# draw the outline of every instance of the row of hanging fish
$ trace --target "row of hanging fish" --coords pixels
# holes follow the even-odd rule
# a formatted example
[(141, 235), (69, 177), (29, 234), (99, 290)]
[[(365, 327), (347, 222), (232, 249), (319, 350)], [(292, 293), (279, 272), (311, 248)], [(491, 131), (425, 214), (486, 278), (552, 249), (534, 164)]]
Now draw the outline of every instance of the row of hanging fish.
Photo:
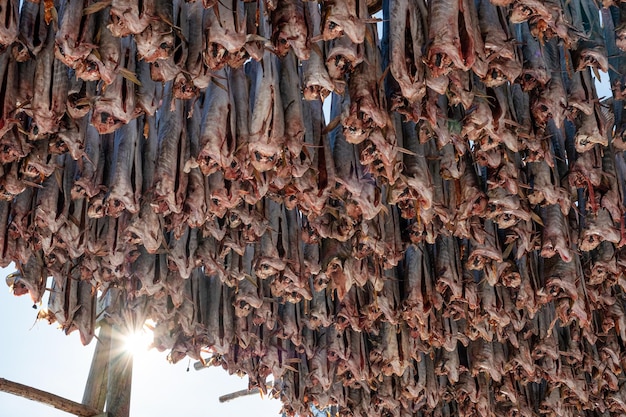
[[(320, 408), (337, 403), (345, 416), (388, 415), (608, 415), (626, 412), (623, 347), (626, 342), (626, 179), (624, 97), (626, 5), (620, 2), (503, 0), (298, 1), (67, 0), (10, 2), (0, 12), (0, 266), (15, 262), (18, 270), (6, 280), (16, 295), (29, 294), (35, 304), (49, 291), (48, 306), (37, 315), (90, 343), (100, 314), (135, 328), (151, 318), (156, 324), (154, 346), (178, 361), (187, 355), (250, 377), (250, 386), (265, 389), (269, 374), (280, 382), (273, 391), (289, 414), (310, 415), (310, 403)], [(608, 71), (613, 97), (598, 98), (595, 81)], [(324, 114), (322, 101), (330, 101), (330, 114)]]

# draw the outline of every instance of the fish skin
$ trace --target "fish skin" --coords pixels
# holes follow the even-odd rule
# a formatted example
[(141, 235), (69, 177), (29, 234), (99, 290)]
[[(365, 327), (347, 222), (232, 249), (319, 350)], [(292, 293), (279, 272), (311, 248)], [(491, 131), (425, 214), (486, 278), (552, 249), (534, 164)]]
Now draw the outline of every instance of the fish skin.
[(72, 190), (72, 198), (78, 199), (85, 196), (91, 198), (95, 196), (106, 188), (103, 184), (103, 178), (106, 148), (103, 144), (108, 142), (101, 137), (93, 126), (88, 125), (85, 134), (85, 142), (84, 149), (85, 153), (79, 161), (77, 175)]
[(328, 7), (323, 10), (325, 11), (322, 21), (322, 36), (325, 41), (335, 39), (345, 34), (353, 42), (357, 44), (363, 43), (365, 39), (366, 24), (364, 20), (368, 15), (366, 3), (362, 1), (354, 0), (348, 0), (346, 1), (339, 1), (330, 3)]
[(75, 1), (70, 0), (65, 2), (62, 11), (59, 30), (56, 33), (55, 40), (56, 44), (55, 51), (55, 57), (67, 66), (75, 69), (79, 62), (87, 58), (91, 53), (95, 46), (94, 37), (97, 27), (95, 14), (84, 14), (84, 9), (93, 4), (93, 0)]
[(5, 156), (11, 155), (10, 159), (20, 156), (24, 157), (23, 152), (24, 145), (19, 140), (19, 131), (16, 129), (19, 123), (18, 114), (18, 64), (13, 58), (9, 50), (6, 50), (0, 54), (0, 140), (2, 143), (2, 149)]
[(125, 210), (132, 214), (138, 213), (140, 208), (140, 201), (142, 193), (142, 189), (141, 144), (138, 131), (140, 124), (137, 119), (133, 119), (116, 131), (115, 137), (114, 160), (113, 165), (114, 171), (112, 182), (108, 189), (108, 195), (105, 203), (107, 206), (106, 211), (108, 216), (117, 217)]
[[(457, 0), (438, 0), (429, 3), (429, 16), (428, 35), (429, 45), (427, 49), (426, 62), (434, 78), (447, 75), (454, 67), (463, 70), (467, 70), (471, 68), (474, 62), (475, 56), (471, 55), (465, 56), (462, 50), (459, 22), (459, 16), (461, 13), (461, 1)], [(466, 37), (462, 40), (472, 42), (471, 37)], [(472, 50), (472, 47), (467, 47), (466, 51)], [(465, 22), (460, 23), (464, 26)]]
[[(186, 129), (184, 125), (183, 101), (173, 98), (171, 82), (169, 83), (164, 93), (164, 105), (166, 110), (160, 115), (158, 127), (159, 146), (158, 157), (154, 174), (154, 193), (152, 205), (157, 213), (181, 213), (186, 192), (188, 174), (184, 172), (185, 154), (188, 142), (184, 138)], [(174, 187), (177, 182), (179, 184), (178, 188)], [(175, 111), (171, 111), (171, 105)]]
[[(94, 100), (91, 123), (97, 129), (100, 134), (112, 133), (122, 125), (127, 123), (138, 115), (136, 107), (136, 84), (127, 78), (120, 72), (116, 70), (112, 80), (103, 93)], [(119, 66), (129, 72), (134, 74), (136, 71), (136, 46), (134, 42), (131, 38), (123, 38), (120, 44), (120, 57)]]
[(544, 87), (548, 82), (550, 78), (547, 62), (539, 41), (531, 35), (528, 25), (525, 21), (517, 26), (516, 35), (517, 40), (521, 42), (521, 46), (523, 62), (522, 72), (520, 82), (524, 91), (529, 91), (538, 86)]
[[(242, 2), (238, 0), (230, 0), (227, 2), (218, 2), (213, 8), (205, 10), (205, 30), (208, 34), (206, 41), (206, 49), (204, 52), (204, 62), (210, 69), (216, 71), (221, 69), (227, 64), (234, 68), (238, 68), (246, 61), (248, 54), (245, 46), (247, 41), (246, 36), (243, 12), (244, 7)], [(269, 33), (265, 33), (260, 35), (269, 37)]]
[(283, 155), (285, 139), (284, 111), (280, 94), (277, 63), (277, 58), (267, 51), (263, 58), (263, 69), (257, 71), (255, 98), (252, 114), (250, 120), (250, 139), (248, 143), (248, 153), (251, 164), (259, 173), (275, 169)]
[[(422, 101), (426, 93), (425, 86), (425, 69), (422, 52), (426, 42), (426, 35), (425, 30), (427, 17), (424, 12), (427, 5), (422, 1), (411, 3), (407, 0), (394, 2), (390, 11), (390, 19), (398, 24), (390, 25), (390, 71), (399, 84), (403, 96), (411, 103)], [(407, 43), (407, 31), (410, 36)]]
[(300, 60), (305, 61), (309, 59), (310, 55), (307, 26), (305, 21), (304, 8), (304, 2), (300, 0), (282, 0), (278, 2), (276, 9), (272, 11), (271, 15), (272, 25), (272, 41), (274, 45), (274, 49), (278, 56), (284, 57), (291, 48)]
[(208, 90), (208, 97), (203, 106), (202, 113), (203, 114), (200, 141), (200, 146), (196, 161), (204, 175), (209, 175), (219, 170), (227, 171), (231, 169), (236, 148), (236, 110), (231, 84), (226, 70), (220, 70), (215, 74), (223, 81), (211, 83)]
[[(309, 59), (303, 62), (303, 78), (302, 82), (304, 87), (303, 94), (305, 100), (325, 99), (335, 87), (324, 65), (325, 59), (324, 43), (320, 41), (315, 42), (311, 40)], [(313, 2), (304, 2), (306, 23), (311, 33), (311, 38), (319, 38), (321, 31), (321, 14), (319, 9)]]
[(184, 6), (187, 10), (185, 15), (187, 20), (188, 33), (187, 40), (187, 60), (185, 64), (185, 72), (190, 75), (192, 82), (196, 88), (201, 89), (206, 88), (209, 84), (211, 75), (207, 72), (208, 68), (204, 62), (203, 53), (206, 49), (207, 35), (203, 25), (205, 11), (200, 2), (185, 2)]
[(564, 262), (568, 263), (572, 261), (573, 255), (571, 249), (570, 234), (568, 225), (564, 216), (558, 206), (553, 204), (546, 207), (543, 222), (545, 226), (542, 233), (542, 239), (541, 256), (545, 258), (550, 258), (558, 254)]
[(40, 52), (36, 63), (35, 74), (35, 81), (33, 89), (33, 100), (31, 104), (33, 119), (38, 128), (38, 134), (54, 133), (58, 131), (61, 119), (65, 113), (66, 107), (66, 101), (69, 85), (69, 80), (66, 67), (59, 61), (55, 59), (54, 52), (55, 44), (53, 38), (54, 33), (51, 26), (48, 32), (48, 40), (46, 45)]
[(151, 65), (144, 61), (140, 61), (137, 65), (137, 77), (140, 83), (137, 87), (136, 104), (139, 109), (148, 116), (154, 116), (159, 108), (163, 98), (163, 83), (153, 80), (151, 74)]
[(44, 21), (44, 1), (35, 0), (37, 1), (26, 0), (22, 5), (19, 16), (20, 16), (19, 26), (18, 43), (14, 45), (12, 50), (15, 57), (20, 63), (29, 59), (29, 55), (36, 57), (39, 53), (48, 43), (51, 33), (49, 25), (46, 25)]
[[(304, 135), (306, 131), (303, 112), (304, 112), (301, 94), (302, 89), (298, 69), (298, 64), (296, 56), (294, 52), (290, 52), (282, 59), (281, 66), (279, 86), (281, 95), (281, 101), (284, 107), (286, 148), (288, 149), (288, 155), (286, 155), (289, 161), (295, 168), (303, 150)], [(291, 169), (292, 175), (299, 176), (295, 169)]]
[(19, 33), (19, 1), (15, 0), (9, 0), (0, 11), (0, 22), (4, 22), (0, 27), (0, 50), (8, 49), (11, 44), (16, 41)]
[[(134, 1), (126, 0), (112, 0), (110, 9), (111, 21), (107, 26), (110, 31), (117, 37), (124, 37), (131, 34), (139, 34), (145, 31), (150, 24), (152, 18), (156, 13), (156, 7), (158, 0), (145, 0), (140, 3)], [(140, 4), (142, 5), (141, 11), (139, 8)]]

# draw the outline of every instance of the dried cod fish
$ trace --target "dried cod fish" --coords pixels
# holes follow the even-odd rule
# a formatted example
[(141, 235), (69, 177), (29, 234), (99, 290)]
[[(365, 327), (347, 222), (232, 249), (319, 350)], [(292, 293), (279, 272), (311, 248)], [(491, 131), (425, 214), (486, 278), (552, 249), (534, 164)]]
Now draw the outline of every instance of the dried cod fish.
[(184, 122), (183, 101), (173, 98), (171, 81), (164, 90), (164, 105), (161, 109), (159, 116), (158, 133), (159, 150), (154, 173), (154, 192), (152, 206), (157, 213), (180, 213), (183, 208), (188, 176), (184, 169), (185, 162), (189, 159), (185, 156), (188, 151), (187, 141), (185, 137), (186, 129)]
[[(328, 95), (335, 87), (324, 65), (324, 45), (322, 41), (315, 42), (311, 40), (309, 59), (302, 63), (303, 93), (305, 100), (325, 99)], [(319, 6), (313, 2), (304, 2), (306, 22), (312, 38), (320, 38), (321, 28), (321, 16)]]
[(71, 68), (75, 68), (84, 60), (88, 58), (95, 46), (94, 37), (97, 26), (96, 14), (84, 12), (95, 3), (91, 0), (78, 1), (66, 1), (64, 7), (60, 27), (56, 34), (56, 42), (55, 57)]
[(59, 123), (65, 112), (66, 108), (66, 98), (69, 86), (69, 82), (67, 70), (61, 62), (55, 59), (54, 53), (55, 45), (53, 39), (53, 31), (51, 26), (48, 31), (48, 39), (46, 45), (41, 51), (38, 57), (35, 70), (35, 82), (33, 90), (33, 99), (31, 104), (31, 108), (33, 120), (38, 129), (38, 134), (52, 133), (59, 130)]
[(284, 114), (279, 87), (277, 60), (269, 51), (265, 53), (257, 72), (256, 89), (254, 93), (255, 99), (250, 124), (250, 138), (247, 147), (251, 165), (258, 171), (262, 172), (274, 169), (283, 157), (285, 138)]
[(3, 22), (0, 26), (0, 50), (4, 51), (6, 49), (16, 40), (19, 32), (19, 9), (20, 3), (16, 0), (9, 0), (0, 11), (0, 21)]
[(141, 162), (142, 148), (140, 139), (137, 119), (133, 119), (116, 132), (113, 164), (113, 179), (108, 191), (105, 204), (107, 205), (107, 215), (114, 217), (118, 217), (124, 209), (130, 213), (134, 214), (138, 212), (140, 208), (140, 201), (142, 193), (142, 169)]
[[(91, 122), (100, 134), (112, 133), (122, 125), (127, 123), (137, 115), (135, 100), (136, 96), (136, 84), (125, 76), (121, 71), (117, 71), (111, 83), (102, 89), (101, 93), (94, 102), (92, 114), (91, 118)], [(125, 38), (121, 40), (120, 58), (119, 65), (127, 73), (135, 74), (136, 64), (136, 51), (134, 41), (130, 38)]]
[(397, 24), (390, 25), (390, 71), (399, 84), (403, 96), (411, 103), (420, 101), (425, 95), (425, 74), (424, 59), (422, 50), (426, 42), (427, 14), (426, 4), (421, 0), (414, 2), (405, 0), (393, 3), (390, 13), (391, 20)]
[(304, 14), (305, 2), (298, 0), (282, 0), (277, 2), (277, 7), (271, 12), (272, 28), (272, 40), (276, 54), (280, 56), (285, 56), (291, 47), (299, 59), (304, 61), (309, 60), (310, 54), (308, 43), (308, 32)]
[[(224, 69), (215, 73), (216, 77), (207, 90), (208, 96), (203, 106), (203, 116), (200, 140), (200, 148), (197, 157), (197, 162), (203, 174), (208, 175), (218, 170), (231, 171), (237, 145), (236, 138), (236, 111), (234, 103), (233, 92), (229, 80), (229, 75)], [(230, 175), (229, 179), (233, 179)]]

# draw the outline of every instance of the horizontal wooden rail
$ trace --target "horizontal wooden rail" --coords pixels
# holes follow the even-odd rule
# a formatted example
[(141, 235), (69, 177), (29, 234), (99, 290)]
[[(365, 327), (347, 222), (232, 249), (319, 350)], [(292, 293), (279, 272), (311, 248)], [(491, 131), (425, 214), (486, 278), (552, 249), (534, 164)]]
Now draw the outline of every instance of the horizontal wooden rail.
[(260, 392), (259, 388), (254, 388), (251, 390), (247, 390), (247, 389), (234, 392), (229, 394), (223, 395), (219, 397), (219, 402), (222, 403), (233, 400), (240, 397), (245, 396), (257, 394)]
[(31, 400), (46, 404), (62, 411), (81, 417), (94, 417), (103, 415), (103, 412), (89, 406), (69, 400), (51, 393), (1, 378), (0, 379), (0, 391), (6, 392), (18, 396)]

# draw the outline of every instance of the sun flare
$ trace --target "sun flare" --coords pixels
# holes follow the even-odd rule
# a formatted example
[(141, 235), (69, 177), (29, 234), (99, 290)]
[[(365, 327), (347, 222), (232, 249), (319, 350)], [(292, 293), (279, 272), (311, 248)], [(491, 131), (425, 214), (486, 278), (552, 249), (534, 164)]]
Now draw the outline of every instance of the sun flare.
[(153, 335), (152, 331), (148, 329), (144, 325), (144, 328), (134, 333), (128, 334), (125, 338), (124, 346), (125, 350), (130, 352), (134, 354), (144, 353), (149, 350), (153, 341)]

